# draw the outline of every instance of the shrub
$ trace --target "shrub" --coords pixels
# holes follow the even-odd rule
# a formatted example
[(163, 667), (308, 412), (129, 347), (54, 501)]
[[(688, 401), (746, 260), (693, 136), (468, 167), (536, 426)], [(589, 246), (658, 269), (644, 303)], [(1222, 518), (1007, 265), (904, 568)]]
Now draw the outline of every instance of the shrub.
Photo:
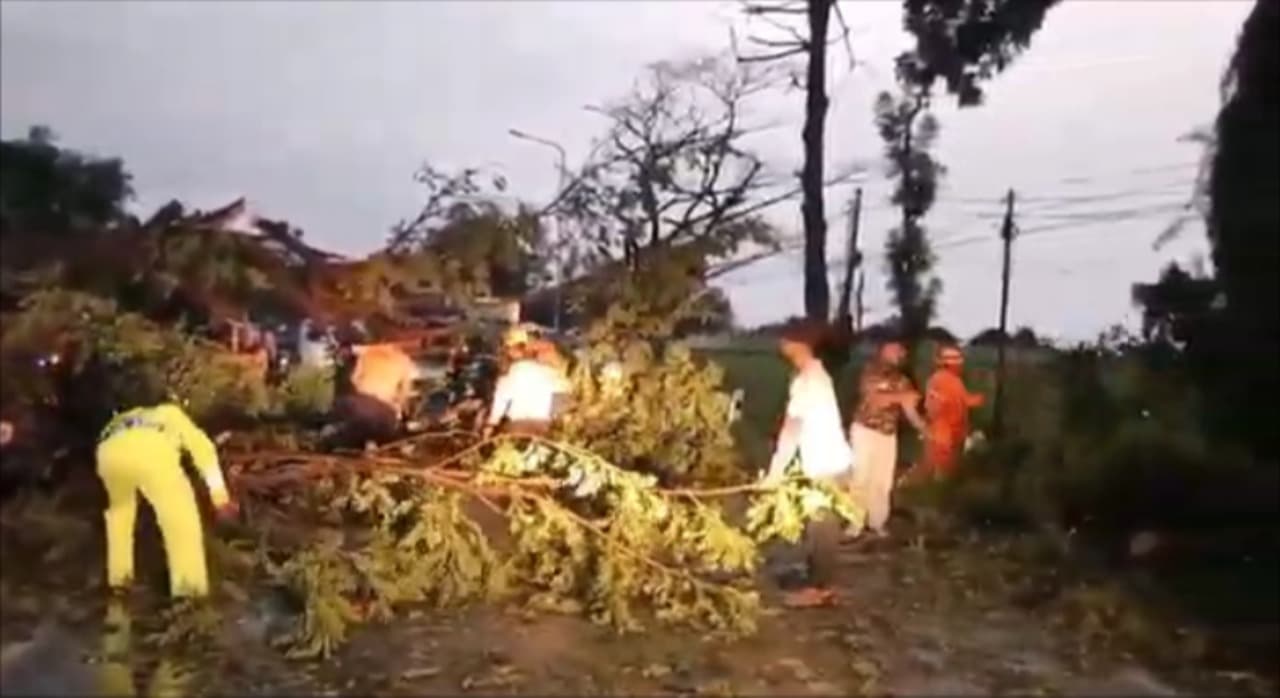
[(57, 353), (61, 360), (55, 371), (29, 372), (13, 387), (15, 401), (30, 403), (58, 403), (60, 415), (82, 426), (101, 425), (115, 410), (172, 400), (181, 403), (196, 420), (216, 420), (259, 415), (268, 408), (268, 395), (263, 380), (248, 374), (225, 350), (175, 328), (165, 328), (138, 314), (120, 311), (114, 302), (93, 295), (61, 290), (44, 290), (25, 299), (19, 312), (6, 319), (0, 350), (7, 360)]
[(1140, 351), (1120, 351), (1100, 345), (1070, 349), (1044, 365), (1010, 366), (1006, 395), (1007, 435), (979, 452), (969, 454), (959, 476), (947, 487), (949, 504), (965, 515), (978, 518), (1013, 517), (1065, 528), (1083, 528), (1121, 533), (1143, 526), (1177, 526), (1226, 508), (1221, 478), (1232, 469), (1206, 445), (1197, 426), (1199, 401), (1194, 390), (1175, 372), (1151, 365)]
[(295, 419), (304, 420), (317, 418), (327, 413), (333, 403), (335, 391), (335, 380), (334, 373), (331, 369), (309, 366), (298, 365), (291, 367), (276, 391), (277, 404), (286, 416)]

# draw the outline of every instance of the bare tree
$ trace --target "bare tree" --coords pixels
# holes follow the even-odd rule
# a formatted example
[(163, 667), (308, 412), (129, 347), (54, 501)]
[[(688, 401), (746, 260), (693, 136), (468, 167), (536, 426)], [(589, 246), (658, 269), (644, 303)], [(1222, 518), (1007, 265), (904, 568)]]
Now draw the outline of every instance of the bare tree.
[(480, 168), (466, 168), (458, 172), (448, 172), (424, 162), (413, 178), (426, 189), (426, 199), (413, 218), (402, 220), (393, 226), (387, 244), (387, 249), (393, 252), (401, 253), (427, 245), (438, 231), (450, 225), (466, 219), (500, 213), (493, 202), (495, 195), (506, 191), (507, 181), (502, 175), (486, 172)]
[(706, 260), (726, 260), (751, 242), (774, 250), (777, 244), (771, 227), (758, 215), (765, 208), (788, 196), (768, 191), (776, 186), (767, 173), (763, 161), (743, 143), (756, 129), (746, 122), (745, 101), (770, 86), (770, 71), (740, 68), (718, 57), (685, 62), (654, 64), (628, 97), (591, 110), (609, 119), (607, 130), (597, 142), (592, 156), (557, 200), (577, 232), (566, 241), (572, 254), (587, 268), (619, 262), (634, 270), (645, 252), (695, 246)]
[[(805, 83), (806, 104), (802, 138), (804, 149), (804, 161), (800, 175), (802, 194), (802, 215), (804, 227), (804, 296), (806, 316), (827, 321), (829, 312), (830, 292), (827, 279), (826, 252), (827, 228), (824, 201), (824, 162), (825, 122), (829, 104), (826, 88), (827, 51), (830, 20), (833, 12), (842, 28), (838, 39), (844, 41), (852, 65), (853, 56), (848, 37), (849, 31), (835, 0), (783, 0), (776, 2), (746, 2), (744, 11), (782, 33), (783, 38), (748, 36), (747, 41), (758, 49), (759, 53), (747, 54), (739, 52), (734, 41), (739, 61), (747, 64), (783, 61), (803, 55), (807, 60)], [(805, 16), (808, 32), (802, 32), (786, 23), (787, 16)], [(793, 86), (800, 82), (793, 77)]]

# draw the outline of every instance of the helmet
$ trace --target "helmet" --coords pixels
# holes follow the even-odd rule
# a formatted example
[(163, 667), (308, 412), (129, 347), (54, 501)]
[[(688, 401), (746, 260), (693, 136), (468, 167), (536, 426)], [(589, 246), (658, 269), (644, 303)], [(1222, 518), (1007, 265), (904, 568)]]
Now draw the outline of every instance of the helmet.
[(504, 346), (511, 347), (527, 344), (531, 339), (528, 331), (522, 327), (516, 326), (507, 331), (503, 339)]

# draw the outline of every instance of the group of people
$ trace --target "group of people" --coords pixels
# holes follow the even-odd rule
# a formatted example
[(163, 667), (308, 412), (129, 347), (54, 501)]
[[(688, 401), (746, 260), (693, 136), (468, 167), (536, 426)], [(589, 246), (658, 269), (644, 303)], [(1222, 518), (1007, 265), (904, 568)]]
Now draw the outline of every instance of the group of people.
[[(937, 353), (937, 366), (922, 397), (901, 367), (907, 352), (899, 342), (886, 342), (863, 370), (858, 384), (859, 400), (851, 425), (845, 430), (832, 380), (818, 355), (826, 333), (824, 324), (797, 320), (783, 330), (779, 350), (794, 368), (783, 423), (765, 479), (777, 483), (796, 460), (805, 476), (839, 483), (866, 512), (865, 527), (873, 536), (885, 536), (897, 460), (897, 430), (903, 418), (924, 435), (925, 452), (919, 467), (928, 473), (945, 474), (954, 469), (968, 431), (968, 411), (981, 403), (981, 396), (968, 392), (960, 376), (964, 357), (956, 345), (942, 346)], [(181, 467), (182, 453), (187, 452), (206, 485), (217, 515), (234, 519), (238, 510), (223, 478), (214, 442), (175, 403), (132, 409), (113, 418), (100, 435), (96, 451), (97, 472), (106, 491), (107, 584), (122, 589), (133, 577), (133, 538), (139, 494), (152, 505), (163, 537), (173, 597), (206, 595), (208, 586), (202, 527), (195, 495)], [(487, 435), (499, 430), (522, 435), (543, 435), (564, 405), (570, 389), (565, 362), (554, 345), (517, 327), (505, 335), (503, 364), (482, 429)], [(417, 372), (413, 361), (394, 344), (355, 347), (349, 390), (339, 401), (337, 415), (376, 429), (368, 435), (386, 438), (398, 433)], [(803, 605), (829, 601), (830, 565), (842, 535), (861, 535), (862, 528), (845, 532), (830, 516), (813, 522), (805, 532), (811, 584), (792, 601)], [(0, 446), (13, 439), (12, 426), (5, 422), (0, 430)]]
[[(500, 429), (523, 434), (541, 434), (547, 431), (553, 418), (562, 407), (570, 389), (564, 361), (552, 342), (536, 337), (525, 328), (517, 326), (504, 333), (498, 376), (482, 426), (488, 434)], [(346, 441), (356, 443), (387, 440), (402, 430), (412, 400), (416, 398), (417, 366), (404, 350), (394, 344), (370, 344), (352, 347), (350, 376), (335, 404), (334, 418)]]
[[(237, 518), (238, 508), (226, 484), (214, 441), (175, 403), (131, 409), (114, 417), (99, 435), (96, 450), (96, 471), (108, 496), (104, 516), (107, 551), (107, 587), (123, 590), (134, 577), (134, 536), (139, 495), (153, 507), (167, 558), (171, 597), (203, 597), (209, 592), (202, 523), (195, 493), (182, 467), (182, 455), (186, 452), (204, 482), (216, 515), (224, 520)], [(497, 384), (487, 422), (487, 430), (508, 429), (515, 433), (538, 434), (546, 432), (557, 407), (558, 398), (569, 391), (563, 364), (553, 345), (518, 329), (506, 336), (505, 345), (509, 365)], [(406, 352), (389, 343), (354, 347), (350, 389), (339, 401), (339, 415), (381, 430), (369, 436), (391, 437), (398, 429), (417, 372)], [(0, 425), (0, 446), (7, 446), (13, 438), (13, 427), (7, 420)]]
[(898, 462), (898, 428), (904, 419), (924, 437), (924, 455), (912, 471), (927, 476), (943, 476), (954, 470), (969, 433), (969, 411), (983, 403), (982, 395), (969, 392), (962, 379), (964, 355), (956, 344), (942, 345), (937, 351), (935, 369), (922, 396), (904, 370), (905, 346), (897, 341), (885, 341), (862, 371), (858, 383), (858, 402), (849, 428), (845, 430), (832, 380), (818, 355), (828, 332), (824, 323), (798, 319), (783, 328), (779, 350), (796, 372), (790, 384), (784, 418), (764, 482), (778, 482), (792, 463), (798, 461), (801, 472), (809, 478), (825, 480), (848, 490), (853, 500), (865, 511), (865, 521), (845, 532), (832, 516), (811, 522), (805, 534), (809, 571), (809, 586), (795, 592), (790, 601), (797, 606), (829, 603), (834, 597), (829, 588), (832, 560), (843, 535), (857, 536), (866, 531), (877, 537), (885, 536)]

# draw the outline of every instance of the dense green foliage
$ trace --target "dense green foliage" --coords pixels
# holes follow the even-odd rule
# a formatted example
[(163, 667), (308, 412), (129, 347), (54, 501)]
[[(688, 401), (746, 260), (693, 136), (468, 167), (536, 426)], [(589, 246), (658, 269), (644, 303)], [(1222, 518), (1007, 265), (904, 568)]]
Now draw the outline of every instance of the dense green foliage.
[(47, 370), (5, 371), (5, 388), (14, 392), (5, 401), (32, 404), (55, 402), (74, 412), (78, 424), (104, 424), (112, 412), (134, 406), (169, 400), (180, 401), (197, 419), (260, 414), (269, 407), (269, 398), (264, 384), (247, 378), (243, 370), (211, 343), (162, 327), (137, 314), (120, 310), (113, 301), (79, 293), (54, 290), (39, 292), (25, 299), (22, 311), (6, 318), (0, 346), (6, 359), (34, 361), (57, 351), (61, 363)]
[(278, 389), (279, 406), (285, 415), (297, 419), (315, 418), (327, 414), (333, 402), (335, 391), (335, 376), (333, 371), (327, 368), (298, 365), (292, 367), (282, 380)]
[(124, 205), (133, 194), (129, 176), (119, 158), (99, 159), (59, 147), (48, 127), (33, 127), (26, 138), (0, 143), (0, 235), (19, 229), (27, 229), (50, 235), (120, 223), (125, 219)]
[[(740, 480), (744, 477), (728, 426), (730, 399), (722, 390), (719, 367), (699, 364), (685, 347), (674, 345), (661, 350), (648, 343), (634, 342), (615, 349), (613, 345), (588, 350), (580, 357), (574, 372), (574, 406), (561, 427), (564, 438), (592, 450), (614, 464), (659, 476), (666, 484), (720, 484)], [(620, 374), (614, 379), (605, 376), (606, 366), (616, 360), (621, 368)]]
[(891, 200), (901, 211), (900, 224), (889, 232), (885, 246), (885, 260), (889, 277), (887, 284), (897, 306), (900, 328), (912, 347), (923, 339), (936, 310), (937, 297), (941, 290), (941, 281), (935, 277), (926, 277), (935, 260), (926, 235), (923, 218), (935, 200), (939, 181), (944, 170), (929, 153), (938, 132), (938, 123), (928, 110), (928, 95), (909, 87), (896, 99), (885, 91), (879, 96), (875, 105), (877, 126), (885, 145), (885, 153), (890, 175), (897, 179)]
[(1280, 98), (1275, 74), (1280, 48), (1280, 2), (1257, 0), (1242, 30), (1224, 82), (1225, 101), (1216, 122), (1216, 145), (1209, 189), (1211, 203), (1208, 230), (1219, 281), (1226, 300), (1217, 351), (1205, 368), (1210, 374), (1202, 384), (1213, 396), (1216, 414), (1215, 431), (1248, 440), (1263, 457), (1280, 457), (1280, 440), (1274, 425), (1280, 422), (1280, 404), (1274, 398), (1280, 387), (1280, 220), (1276, 201), (1280, 193)]
[(960, 107), (980, 105), (983, 97), (982, 83), (1007, 68), (1020, 53), (1029, 47), (1032, 37), (1040, 29), (1046, 15), (1059, 0), (903, 0), (903, 28), (915, 38), (915, 47), (899, 65), (907, 68), (904, 74), (907, 82), (929, 91), (940, 78), (944, 82), (947, 92), (956, 96)]
[(1214, 268), (1212, 276), (1174, 266), (1166, 268), (1156, 283), (1136, 286), (1134, 299), (1142, 306), (1149, 337), (1175, 350), (1179, 359), (1172, 368), (1193, 376), (1205, 402), (1202, 425), (1216, 442), (1247, 444), (1257, 457), (1274, 460), (1280, 451), (1274, 426), (1280, 419), (1280, 407), (1273, 397), (1280, 388), (1280, 312), (1277, 268), (1280, 264), (1280, 215), (1275, 203), (1280, 193), (1280, 171), (1276, 155), (1280, 147), (1280, 118), (1274, 74), (1280, 18), (1275, 1), (1259, 0), (1246, 22), (1224, 81), (1224, 100), (1210, 144), (1206, 193), (1208, 199), (1207, 224)]
[[(587, 614), (593, 621), (624, 631), (641, 631), (650, 620), (732, 635), (754, 632), (759, 599), (753, 583), (761, 544), (775, 538), (796, 541), (808, 519), (827, 508), (852, 522), (859, 515), (841, 491), (796, 477), (777, 488), (755, 492), (738, 525), (732, 524), (720, 500), (733, 492), (658, 489), (654, 477), (622, 468), (565, 441), (518, 440), (479, 444), (453, 459), (462, 469), (396, 467), (396, 459), (382, 458), (384, 466), (336, 467), (305, 495), (321, 529), (313, 525), (302, 546), (277, 547), (267, 571), (304, 598), (305, 612), (297, 628), (279, 639), (296, 656), (327, 656), (341, 643), (351, 622), (388, 618), (393, 609), (408, 602), (447, 606), (485, 599), (504, 601), (530, 610)], [(278, 478), (288, 466), (279, 465), (243, 473), (237, 481), (257, 498), (270, 496), (254, 477)], [(368, 525), (368, 534), (354, 532), (356, 522)]]

